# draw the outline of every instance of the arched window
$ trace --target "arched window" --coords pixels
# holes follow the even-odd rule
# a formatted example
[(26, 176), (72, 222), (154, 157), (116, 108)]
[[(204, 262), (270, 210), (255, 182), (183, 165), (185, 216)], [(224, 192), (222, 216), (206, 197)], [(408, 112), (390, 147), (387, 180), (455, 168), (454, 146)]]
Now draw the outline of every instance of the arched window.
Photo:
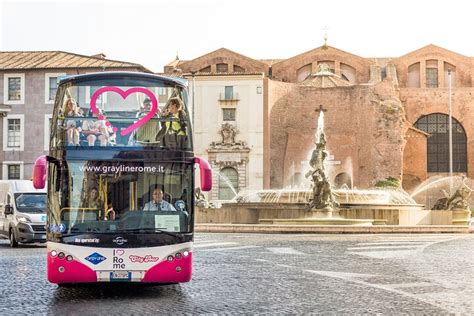
[(216, 64), (216, 72), (221, 73), (229, 72), (228, 71), (228, 64), (224, 63), (220, 63)]
[(426, 63), (426, 87), (429, 88), (438, 88), (438, 61), (436, 60), (427, 60)]
[(298, 172), (294, 173), (290, 180), (290, 183), (291, 187), (295, 188), (300, 186), (303, 180), (303, 178), (301, 172)]
[(238, 186), (238, 174), (237, 170), (231, 167), (225, 167), (220, 171), (219, 176), (219, 200), (231, 200), (235, 196), (239, 189)]
[[(329, 71), (333, 73), (335, 73), (335, 62), (331, 60), (322, 60), (317, 62), (318, 66), (322, 64), (326, 64), (329, 68)], [(318, 68), (319, 70), (319, 67)]]
[(456, 67), (453, 65), (446, 62), (444, 62), (444, 77), (445, 81), (444, 85), (445, 87), (449, 87), (449, 72), (451, 75), (451, 87), (453, 87), (455, 86), (456, 76)]
[(242, 67), (237, 65), (234, 65), (233, 68), (235, 73), (244, 73), (245, 71), (246, 70)]
[[(449, 172), (449, 123), (448, 125), (449, 116), (445, 114), (437, 113), (435, 114), (430, 114), (422, 117), (415, 123), (415, 127), (429, 134), (427, 145), (428, 145), (427, 151), (428, 155), (427, 160), (428, 164), (427, 168), (429, 172)], [(452, 133), (453, 155), (453, 172), (467, 172), (467, 146), (465, 130), (459, 122), (453, 118), (452, 121)]]
[(207, 66), (207, 67), (200, 69), (199, 72), (206, 73), (211, 72), (211, 66)]
[(420, 86), (420, 64), (419, 62), (413, 64), (408, 67), (408, 71), (407, 86), (409, 88), (419, 88)]
[(349, 65), (342, 63), (340, 65), (341, 77), (345, 80), (349, 81), (352, 84), (356, 84), (356, 69), (353, 67)]
[(297, 82), (300, 82), (304, 80), (311, 74), (311, 70), (312, 66), (311, 64), (308, 64), (302, 67), (297, 70)]
[(350, 175), (344, 172), (342, 173), (340, 173), (335, 177), (334, 182), (336, 188), (346, 187), (348, 188), (352, 188), (352, 181)]

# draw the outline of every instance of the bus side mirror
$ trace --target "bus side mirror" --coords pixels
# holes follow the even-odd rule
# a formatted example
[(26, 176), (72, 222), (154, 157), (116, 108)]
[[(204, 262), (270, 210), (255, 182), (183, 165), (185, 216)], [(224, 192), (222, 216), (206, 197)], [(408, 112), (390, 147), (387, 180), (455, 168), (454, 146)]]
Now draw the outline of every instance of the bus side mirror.
[(44, 154), (36, 159), (34, 166), (33, 177), (32, 179), (34, 188), (37, 189), (43, 189), (45, 186), (46, 178), (47, 158)]
[(202, 191), (210, 191), (212, 188), (212, 171), (210, 165), (207, 160), (204, 159), (199, 157), (194, 157), (194, 163), (199, 164), (200, 172), (200, 186)]

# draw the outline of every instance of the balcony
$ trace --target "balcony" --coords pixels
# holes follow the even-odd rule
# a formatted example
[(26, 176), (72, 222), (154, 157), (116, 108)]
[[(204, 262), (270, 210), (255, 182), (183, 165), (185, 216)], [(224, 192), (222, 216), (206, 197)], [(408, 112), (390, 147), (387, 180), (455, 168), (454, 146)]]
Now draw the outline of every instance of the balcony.
[(219, 98), (219, 102), (222, 104), (232, 104), (236, 103), (240, 100), (238, 94), (239, 93), (220, 93)]

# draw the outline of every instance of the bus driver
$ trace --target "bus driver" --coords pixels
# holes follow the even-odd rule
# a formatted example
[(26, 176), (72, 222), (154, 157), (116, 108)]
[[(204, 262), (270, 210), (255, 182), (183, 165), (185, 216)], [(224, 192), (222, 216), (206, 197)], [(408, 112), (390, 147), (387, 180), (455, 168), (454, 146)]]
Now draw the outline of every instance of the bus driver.
[(153, 191), (152, 198), (153, 198), (151, 202), (146, 203), (143, 209), (145, 211), (176, 211), (176, 209), (168, 202), (164, 200), (163, 199), (163, 193), (161, 189), (156, 187)]

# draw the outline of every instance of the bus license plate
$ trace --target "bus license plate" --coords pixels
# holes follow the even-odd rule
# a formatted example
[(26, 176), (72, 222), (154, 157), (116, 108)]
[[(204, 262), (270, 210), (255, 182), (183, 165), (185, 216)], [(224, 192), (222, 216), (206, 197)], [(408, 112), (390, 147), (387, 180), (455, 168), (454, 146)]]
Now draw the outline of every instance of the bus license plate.
[(112, 271), (114, 272), (110, 272), (110, 280), (113, 281), (130, 281), (131, 279), (131, 272), (125, 271)]

